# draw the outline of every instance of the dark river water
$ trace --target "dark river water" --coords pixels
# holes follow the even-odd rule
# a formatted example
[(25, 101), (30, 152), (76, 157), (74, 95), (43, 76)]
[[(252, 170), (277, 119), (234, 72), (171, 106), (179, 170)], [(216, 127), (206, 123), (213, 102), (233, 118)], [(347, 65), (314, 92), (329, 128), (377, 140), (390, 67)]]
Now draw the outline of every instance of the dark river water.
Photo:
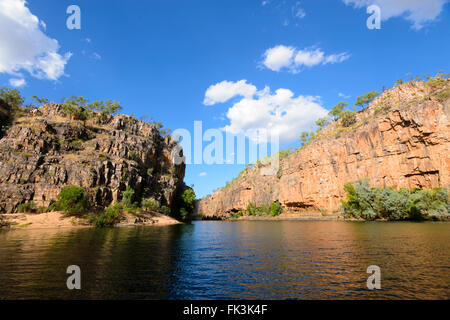
[[(450, 223), (413, 223), (306, 221), (270, 221), (208, 222), (204, 221), (186, 225), (139, 227), (107, 229), (26, 230), (0, 231), (0, 299), (213, 299), (450, 299)], [(70, 265), (78, 265), (81, 270), (81, 290), (68, 290), (66, 268)], [(365, 271), (370, 264), (381, 268), (381, 290), (367, 290), (366, 281), (370, 275)]]

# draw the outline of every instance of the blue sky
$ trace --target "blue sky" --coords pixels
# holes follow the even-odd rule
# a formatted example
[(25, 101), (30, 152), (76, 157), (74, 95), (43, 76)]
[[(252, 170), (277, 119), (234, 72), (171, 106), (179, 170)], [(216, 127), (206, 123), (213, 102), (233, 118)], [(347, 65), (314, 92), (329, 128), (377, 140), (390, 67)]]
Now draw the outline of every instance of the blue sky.
[[(277, 123), (284, 137), (281, 147), (298, 146), (297, 131), (313, 125), (309, 118), (343, 100), (353, 103), (357, 95), (392, 85), (393, 81), (410, 73), (415, 76), (439, 70), (450, 71), (450, 5), (444, 0), (418, 0), (411, 4), (401, 0), (376, 0), (369, 2), (380, 5), (382, 18), (381, 30), (368, 30), (367, 25), (366, 0), (305, 1), (247, 0), (176, 0), (128, 1), (108, 0), (84, 1), (42, 0), (25, 3), (21, 0), (0, 0), (0, 46), (0, 86), (21, 85), (19, 89), (27, 98), (34, 94), (57, 102), (73, 94), (85, 96), (91, 100), (110, 99), (121, 101), (125, 112), (150, 116), (172, 129), (183, 128), (193, 131), (194, 120), (202, 120), (204, 129), (230, 126), (235, 129), (252, 126), (250, 117), (244, 117), (240, 110), (264, 107), (278, 103), (277, 89), (288, 89), (294, 96), (287, 98), (297, 126), (280, 118)], [(244, 165), (192, 165), (187, 166), (185, 183), (194, 186), (197, 196), (202, 197), (236, 176)], [(81, 8), (81, 30), (69, 30), (66, 26), (66, 9), (73, 3)], [(30, 13), (43, 22), (37, 27), (23, 26), (21, 37), (7, 38), (18, 19), (30, 19)], [(205, 105), (205, 95), (209, 87), (220, 83), (221, 91), (211, 95), (212, 103)], [(38, 31), (51, 40), (44, 47), (36, 43)], [(274, 49), (284, 48), (292, 57), (270, 55)], [(42, 55), (54, 53), (45, 65), (32, 57)], [(256, 126), (270, 126), (267, 118), (261, 117)], [(227, 118), (227, 111), (235, 107), (238, 116)], [(15, 9), (14, 5), (29, 9), (29, 13)], [(255, 92), (244, 97), (243, 89)], [(245, 80), (243, 87), (234, 85), (240, 80)], [(223, 94), (230, 98), (221, 103)], [(262, 93), (266, 85), (271, 91)], [(223, 81), (230, 85), (222, 89)]]

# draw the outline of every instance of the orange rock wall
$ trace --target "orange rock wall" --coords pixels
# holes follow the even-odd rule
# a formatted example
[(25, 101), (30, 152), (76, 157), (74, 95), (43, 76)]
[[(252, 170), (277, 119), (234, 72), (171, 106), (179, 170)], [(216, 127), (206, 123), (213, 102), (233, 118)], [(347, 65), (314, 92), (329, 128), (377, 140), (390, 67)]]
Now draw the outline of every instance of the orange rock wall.
[[(285, 208), (296, 210), (304, 209), (313, 210), (325, 209), (331, 211), (338, 209), (341, 199), (345, 198), (343, 187), (345, 183), (363, 178), (369, 178), (372, 184), (380, 186), (433, 188), (439, 186), (450, 187), (450, 123), (450, 100), (441, 101), (431, 94), (428, 86), (420, 82), (411, 82), (385, 92), (371, 103), (367, 109), (357, 114), (358, 124), (356, 128), (348, 129), (339, 128), (335, 121), (322, 131), (321, 137), (281, 161), (278, 176), (261, 176), (258, 168), (253, 168), (243, 173), (225, 189), (217, 191), (212, 195), (198, 202), (197, 213), (207, 216), (225, 216), (234, 211), (245, 210), (249, 201), (253, 201), (258, 205), (273, 200), (279, 201)], [(443, 89), (448, 89), (450, 81)]]

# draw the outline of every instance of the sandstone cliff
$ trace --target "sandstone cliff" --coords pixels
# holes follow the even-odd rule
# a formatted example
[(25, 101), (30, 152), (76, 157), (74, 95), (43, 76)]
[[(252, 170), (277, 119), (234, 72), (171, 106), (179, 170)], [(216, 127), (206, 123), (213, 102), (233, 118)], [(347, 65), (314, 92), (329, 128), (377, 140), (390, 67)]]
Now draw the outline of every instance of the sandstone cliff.
[(450, 187), (450, 118), (449, 80), (442, 80), (439, 85), (433, 86), (422, 81), (413, 81), (393, 88), (384, 92), (371, 103), (368, 108), (357, 113), (355, 124), (349, 128), (343, 128), (337, 120), (323, 129), (317, 138), (280, 161), (280, 168), (277, 175), (265, 176), (260, 174), (261, 164), (244, 171), (228, 186), (201, 200), (197, 205), (196, 213), (208, 217), (220, 217), (239, 210), (245, 210), (249, 200), (257, 205), (264, 204), (271, 200), (279, 201), (286, 211), (325, 210), (329, 212), (338, 209), (340, 202), (345, 196), (343, 188), (345, 183), (368, 177), (372, 183), (380, 186), (433, 188), (439, 186)]
[(137, 196), (145, 195), (159, 201), (161, 205), (172, 207), (177, 192), (185, 187), (183, 182), (185, 169), (184, 165), (173, 165), (171, 152), (176, 144), (169, 136), (163, 137), (157, 128), (152, 124), (137, 120), (127, 115), (109, 116), (101, 119), (95, 112), (93, 118), (87, 122), (66, 118), (60, 104), (48, 103), (36, 109), (26, 110), (11, 122), (10, 111), (5, 104), (0, 105), (0, 123), (6, 129), (0, 138), (0, 212), (13, 213), (21, 203), (33, 201), (37, 206), (47, 206), (55, 199), (62, 188), (68, 185), (82, 186), (85, 190), (93, 209), (100, 209), (121, 199), (123, 191), (130, 185), (135, 191)]

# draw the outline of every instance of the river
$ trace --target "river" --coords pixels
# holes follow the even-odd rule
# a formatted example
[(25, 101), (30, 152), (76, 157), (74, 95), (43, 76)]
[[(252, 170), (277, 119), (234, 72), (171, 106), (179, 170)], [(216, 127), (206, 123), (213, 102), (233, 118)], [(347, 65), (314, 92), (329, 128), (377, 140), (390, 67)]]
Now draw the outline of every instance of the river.
[[(197, 221), (190, 224), (182, 225), (94, 229), (88, 228), (78, 229), (0, 230), (0, 299), (254, 299), (450, 299), (450, 223), (430, 222), (353, 222), (331, 221), (239, 221), (235, 222)], [(68, 290), (66, 269), (71, 264), (81, 268), (81, 290)], [(369, 265), (378, 265), (381, 271), (381, 290), (368, 290), (366, 284), (369, 275), (366, 270)]]

